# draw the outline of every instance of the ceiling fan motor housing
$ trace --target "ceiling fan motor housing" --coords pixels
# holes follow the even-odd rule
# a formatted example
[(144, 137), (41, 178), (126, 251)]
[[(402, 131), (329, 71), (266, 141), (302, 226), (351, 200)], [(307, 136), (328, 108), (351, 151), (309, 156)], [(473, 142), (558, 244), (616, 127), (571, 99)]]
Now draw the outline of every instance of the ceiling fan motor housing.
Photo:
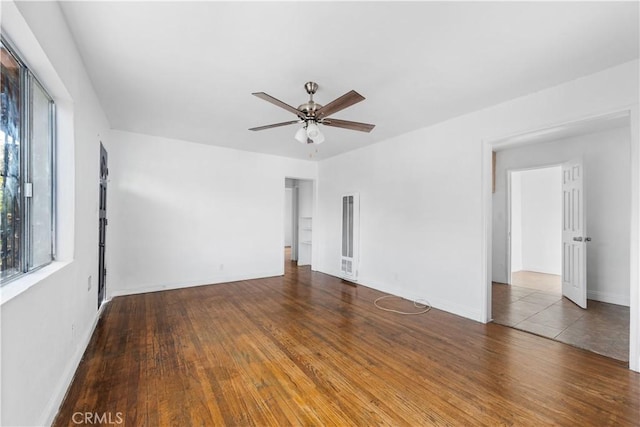
[(311, 100), (306, 103), (302, 104), (298, 107), (298, 110), (305, 114), (306, 117), (311, 118), (315, 117), (316, 113), (316, 111), (323, 107), (321, 105), (317, 103), (312, 100)]

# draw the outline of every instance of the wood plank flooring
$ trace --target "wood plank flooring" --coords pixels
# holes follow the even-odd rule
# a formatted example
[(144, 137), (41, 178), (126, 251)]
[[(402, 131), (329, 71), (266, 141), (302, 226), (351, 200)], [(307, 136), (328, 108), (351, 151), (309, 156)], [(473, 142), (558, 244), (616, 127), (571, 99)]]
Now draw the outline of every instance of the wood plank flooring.
[[(640, 376), (614, 360), (547, 339), (495, 324), (484, 325), (436, 310), (417, 316), (404, 316), (375, 309), (371, 301), (384, 294), (362, 286), (354, 287), (329, 276), (288, 264), (286, 276), (114, 298), (105, 309), (55, 422), (55, 426), (74, 425), (88, 412), (94, 425), (97, 416), (106, 424), (107, 415), (121, 426), (272, 426), (323, 425), (353, 426), (510, 425), (620, 426), (640, 424)], [(396, 302), (396, 308), (412, 309), (411, 303)]]

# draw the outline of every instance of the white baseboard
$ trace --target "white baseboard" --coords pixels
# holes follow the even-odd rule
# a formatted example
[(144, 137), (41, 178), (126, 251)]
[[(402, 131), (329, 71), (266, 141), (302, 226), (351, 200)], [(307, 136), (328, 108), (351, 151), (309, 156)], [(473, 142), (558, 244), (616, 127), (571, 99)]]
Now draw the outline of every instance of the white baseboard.
[(53, 422), (68, 391), (71, 385), (77, 369), (96, 328), (98, 322), (108, 301), (104, 302), (96, 313), (94, 320), (88, 331), (79, 343), (73, 356), (67, 365), (55, 391), (52, 396), (43, 414), (44, 421), (40, 424), (50, 426)]
[(120, 296), (132, 295), (146, 293), (155, 292), (201, 286), (257, 279), (282, 276), (284, 271), (278, 270), (273, 271), (243, 275), (219, 276), (214, 278), (202, 279), (184, 282), (171, 282), (152, 284), (144, 284), (133, 289), (120, 289), (109, 292), (109, 298)]
[[(484, 323), (481, 314), (479, 310), (473, 310), (468, 307), (460, 305), (454, 302), (440, 299), (425, 295), (419, 295), (413, 294), (409, 291), (399, 288), (380, 283), (373, 279), (360, 276), (355, 283), (364, 286), (397, 296), (408, 299), (413, 301), (426, 299), (432, 307), (443, 311), (479, 322)], [(341, 274), (337, 270), (333, 271), (327, 271), (317, 270), (324, 273), (341, 279)]]
[[(451, 301), (441, 299), (428, 295), (420, 295), (414, 294), (410, 291), (383, 285), (374, 285), (373, 287), (378, 290), (413, 301), (420, 300), (426, 300), (433, 308), (479, 322), (484, 323), (481, 314), (479, 310), (474, 310)], [(361, 278), (358, 283), (368, 286), (371, 282), (365, 278)]]
[(597, 291), (593, 291), (587, 290), (587, 298), (593, 300), (613, 304), (625, 306), (630, 307), (630, 295), (626, 295), (614, 294), (606, 292)]

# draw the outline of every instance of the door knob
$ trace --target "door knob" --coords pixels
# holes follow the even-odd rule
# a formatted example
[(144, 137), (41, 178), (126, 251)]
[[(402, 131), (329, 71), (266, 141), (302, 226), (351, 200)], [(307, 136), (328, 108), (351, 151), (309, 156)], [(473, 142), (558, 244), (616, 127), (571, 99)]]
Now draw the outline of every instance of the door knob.
[(584, 240), (586, 242), (590, 242), (592, 239), (589, 237), (585, 237)]
[(581, 237), (573, 237), (573, 241), (575, 241), (579, 242), (583, 241), (583, 238)]

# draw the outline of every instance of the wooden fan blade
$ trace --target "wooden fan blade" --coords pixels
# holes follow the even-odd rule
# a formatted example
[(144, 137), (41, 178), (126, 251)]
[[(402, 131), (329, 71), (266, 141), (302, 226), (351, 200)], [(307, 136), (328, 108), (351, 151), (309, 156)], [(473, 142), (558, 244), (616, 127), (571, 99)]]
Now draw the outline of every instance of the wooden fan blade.
[(294, 120), (296, 121), (291, 121), (261, 126), (248, 129), (252, 131), (257, 131), (267, 129), (294, 124), (299, 122), (299, 120)]
[(354, 90), (352, 90), (319, 109), (316, 113), (316, 118), (321, 119), (327, 117), (352, 105), (364, 100), (365, 98)]
[(323, 125), (335, 127), (343, 128), (365, 132), (370, 132), (376, 125), (357, 122), (335, 119), (326, 119), (321, 122)]
[(263, 92), (251, 93), (253, 95), (273, 104), (282, 108), (304, 119), (305, 117), (303, 113), (295, 108), (269, 95)]

